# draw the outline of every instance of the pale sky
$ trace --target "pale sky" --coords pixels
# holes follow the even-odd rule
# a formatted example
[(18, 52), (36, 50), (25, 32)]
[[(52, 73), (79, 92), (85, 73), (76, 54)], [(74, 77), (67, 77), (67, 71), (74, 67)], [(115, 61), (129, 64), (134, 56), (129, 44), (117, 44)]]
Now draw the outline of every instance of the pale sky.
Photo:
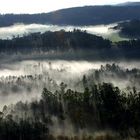
[[(0, 12), (1, 14), (8, 13), (36, 13), (49, 12), (55, 10), (64, 8), (80, 6), (91, 5), (100, 5), (111, 4), (122, 3), (127, 1), (129, 0), (0, 0)], [(137, 1), (135, 0), (130, 0), (133, 1)], [(140, 1), (140, 0), (136, 0), (139, 1)]]

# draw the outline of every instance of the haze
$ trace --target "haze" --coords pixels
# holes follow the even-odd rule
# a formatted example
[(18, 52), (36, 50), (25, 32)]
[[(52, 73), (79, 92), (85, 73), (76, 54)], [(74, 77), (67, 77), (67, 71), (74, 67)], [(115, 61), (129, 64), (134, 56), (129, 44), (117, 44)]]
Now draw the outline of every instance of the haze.
[[(128, 1), (126, 0), (102, 0), (98, 1), (94, 0), (82, 0), (84, 1), (78, 0), (60, 0), (62, 1), (54, 0), (31, 0), (27, 1), (27, 0), (22, 1), (16, 0), (0, 0), (0, 12), (1, 14), (10, 13), (38, 13), (54, 11), (55, 10), (64, 8), (73, 7), (89, 5), (107, 5), (121, 3)], [(136, 0), (131, 0), (132, 2)]]

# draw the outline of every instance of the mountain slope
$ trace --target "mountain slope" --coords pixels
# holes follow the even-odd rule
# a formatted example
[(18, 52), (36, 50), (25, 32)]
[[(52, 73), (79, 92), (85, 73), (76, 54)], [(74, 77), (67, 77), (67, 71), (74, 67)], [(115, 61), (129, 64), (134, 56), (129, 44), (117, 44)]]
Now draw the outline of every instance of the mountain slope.
[(71, 8), (59, 10), (52, 12), (48, 13), (36, 14), (27, 14), (13, 15), (15, 14), (0, 15), (0, 26), (7, 26), (15, 24), (13, 23), (17, 23), (21, 22), (26, 24), (37, 23), (46, 24), (44, 23), (55, 24), (63, 25), (61, 24), (72, 25), (92, 25), (103, 24), (107, 24), (120, 21), (135, 19), (140, 19), (140, 6), (87, 6), (85, 7), (81, 7)]
[(126, 3), (121, 3), (117, 5), (119, 6), (140, 6), (140, 2), (124, 2)]
[(136, 38), (140, 38), (140, 20), (129, 20), (131, 21), (126, 21), (119, 23), (116, 27), (115, 25), (114, 29), (119, 29), (120, 31), (120, 35), (126, 36), (127, 37)]

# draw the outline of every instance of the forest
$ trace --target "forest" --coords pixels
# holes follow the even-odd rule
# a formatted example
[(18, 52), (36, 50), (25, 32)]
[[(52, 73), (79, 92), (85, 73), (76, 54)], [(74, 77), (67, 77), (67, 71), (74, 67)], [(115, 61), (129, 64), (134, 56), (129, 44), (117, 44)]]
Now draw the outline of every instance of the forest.
[(51, 50), (58, 51), (65, 51), (82, 49), (86, 50), (91, 49), (100, 49), (104, 48), (106, 49), (110, 47), (110, 41), (97, 36), (86, 33), (86, 31), (76, 30), (76, 29), (71, 32), (65, 32), (64, 30), (53, 32), (51, 32), (49, 31), (42, 34), (40, 33), (34, 33), (20, 37), (16, 37), (11, 40), (8, 39), (4, 40), (0, 40), (0, 52), (6, 52), (11, 53), (9, 52), (15, 53), (20, 52), (25, 53), (29, 53), (41, 51), (46, 52)]
[[(139, 139), (140, 127), (139, 129), (140, 123), (139, 119), (140, 115), (140, 87), (140, 69), (132, 68), (134, 69), (125, 69), (116, 64), (111, 64), (101, 65), (100, 70), (92, 69), (87, 71), (84, 75), (70, 81), (70, 78), (60, 78), (66, 82), (58, 82), (60, 75), (71, 75), (67, 72), (67, 68), (58, 70), (53, 68), (53, 64), (49, 63), (49, 70), (43, 72), (42, 75), (28, 75), (0, 77), (0, 96), (9, 96), (10, 94), (16, 98), (19, 95), (25, 94), (24, 92), (28, 93), (26, 98), (30, 98), (30, 94), (40, 87), (40, 91), (38, 91), (39, 97), (26, 101), (17, 101), (16, 103), (3, 106), (0, 113), (0, 139), (5, 140), (56, 140), (96, 140), (101, 139), (108, 140), (112, 140), (132, 138)], [(45, 67), (40, 64), (35, 68), (39, 72), (40, 67)], [(115, 86), (118, 80), (121, 85)], [(128, 82), (127, 85), (123, 83)]]
[(61, 59), (84, 59), (101, 60), (105, 60), (109, 59), (114, 60), (126, 58), (127, 59), (139, 59), (140, 57), (139, 53), (140, 47), (140, 41), (139, 39), (135, 39), (126, 41), (112, 42), (109, 40), (105, 39), (102, 37), (90, 34), (85, 31), (79, 30), (80, 29), (75, 29), (72, 31), (67, 32), (63, 30), (53, 32), (49, 31), (44, 33), (34, 33), (27, 35), (15, 37), (14, 36), (12, 40), (6, 39), (1, 39), (0, 42), (0, 53), (3, 58), (4, 55), (15, 54), (19, 55), (29, 54), (35, 56), (39, 55), (43, 55), (47, 57)]
[(122, 6), (116, 5), (110, 5), (102, 6), (88, 6), (71, 8), (63, 9), (55, 11), (48, 13), (28, 14), (1, 14), (0, 17), (0, 27), (9, 26), (13, 25), (16, 23), (33, 24), (31, 23), (46, 24), (66, 25), (78, 25), (82, 26), (91, 25), (108, 24), (116, 22), (124, 21), (132, 19), (140, 19), (140, 14), (139, 16), (140, 10), (140, 5), (133, 5), (135, 6), (127, 5)]
[(118, 25), (113, 28), (116, 29), (120, 29), (120, 34), (126, 36), (128, 36), (132, 38), (139, 38), (140, 36), (140, 20), (135, 20), (137, 19), (133, 20), (132, 20), (119, 23)]
[(0, 14), (0, 140), (140, 140), (140, 62), (139, 64), (140, 57), (140, 2), (127, 2), (121, 4), (94, 6), (75, 7), (53, 11), (48, 13), (24, 14)]
[[(50, 140), (61, 139), (71, 139), (76, 140), (80, 139), (80, 130), (83, 131), (83, 136), (81, 133), (81, 139), (86, 140), (95, 140), (102, 139), (102, 136), (106, 140), (124, 139), (130, 137), (139, 139), (140, 128), (140, 123), (139, 119), (140, 115), (140, 92), (137, 91), (135, 86), (131, 92), (126, 92), (122, 91), (118, 88), (109, 83), (104, 83), (96, 85), (92, 85), (92, 89), (90, 91), (88, 87), (85, 88), (84, 92), (80, 92), (67, 89), (67, 85), (61, 82), (59, 91), (52, 92), (44, 88), (41, 95), (41, 99), (33, 101), (29, 103), (28, 102), (24, 103), (20, 101), (16, 104), (11, 106), (4, 106), (3, 110), (0, 114), (0, 138), (4, 140), (38, 140), (42, 140), (46, 139)], [(93, 133), (89, 133), (95, 130), (101, 131), (105, 130), (107, 134), (94, 137)], [(83, 85), (86, 86), (86, 81), (83, 80)], [(67, 129), (70, 129), (70, 135)], [(56, 129), (60, 129), (60, 135), (58, 130)], [(88, 133), (85, 133), (87, 129)], [(111, 131), (109, 134), (109, 129)]]

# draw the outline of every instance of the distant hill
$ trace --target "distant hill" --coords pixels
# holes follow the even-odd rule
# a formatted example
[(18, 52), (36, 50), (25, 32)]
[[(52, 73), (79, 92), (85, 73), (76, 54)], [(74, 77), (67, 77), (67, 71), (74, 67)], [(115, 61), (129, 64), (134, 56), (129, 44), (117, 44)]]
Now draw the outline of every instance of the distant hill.
[(70, 32), (66, 32), (62, 30), (60, 31), (50, 32), (50, 31), (40, 34), (42, 33), (34, 33), (20, 37), (15, 37), (12, 39), (0, 40), (0, 59), (4, 56), (8, 57), (13, 55), (28, 55), (37, 57), (41, 55), (41, 57), (45, 55), (45, 57), (52, 59), (52, 58), (63, 59), (76, 59), (107, 60), (115, 60), (115, 59), (119, 60), (123, 58), (128, 59), (135, 59), (140, 60), (140, 54), (139, 56), (140, 48), (140, 39), (136, 40), (122, 41), (114, 43), (101, 37), (87, 33), (88, 32), (74, 29), (76, 30), (74, 30)]
[(70, 25), (92, 25), (103, 24), (107, 24), (120, 21), (136, 19), (140, 19), (140, 5), (136, 6), (90, 6), (71, 8), (65, 9), (54, 11), (55, 12), (36, 14), (22, 14), (16, 15), (12, 14), (0, 15), (0, 26), (7, 26), (12, 25), (15, 23), (23, 23), (27, 24), (36, 23), (44, 24), (49, 23), (47, 24)]
[(111, 46), (111, 42), (95, 35), (92, 35), (83, 31), (79, 30), (75, 30), (71, 32), (66, 32), (62, 30), (61, 31), (51, 32), (49, 31), (42, 34), (40, 33), (36, 33), (30, 34), (26, 36), (20, 37), (16, 37), (11, 40), (0, 40), (0, 53), (3, 52), (22, 52), (28, 53), (34, 51), (38, 52), (38, 51), (42, 50), (40, 51), (46, 52), (54, 50), (66, 51), (71, 50), (78, 50), (83, 49), (81, 50), (102, 49), (109, 49)]
[(126, 3), (121, 3), (117, 5), (119, 6), (140, 6), (140, 2), (124, 2)]
[(118, 25), (113, 28), (115, 29), (119, 29), (120, 31), (120, 35), (121, 35), (134, 38), (140, 38), (140, 20), (129, 20), (131, 21), (127, 21), (119, 23)]

